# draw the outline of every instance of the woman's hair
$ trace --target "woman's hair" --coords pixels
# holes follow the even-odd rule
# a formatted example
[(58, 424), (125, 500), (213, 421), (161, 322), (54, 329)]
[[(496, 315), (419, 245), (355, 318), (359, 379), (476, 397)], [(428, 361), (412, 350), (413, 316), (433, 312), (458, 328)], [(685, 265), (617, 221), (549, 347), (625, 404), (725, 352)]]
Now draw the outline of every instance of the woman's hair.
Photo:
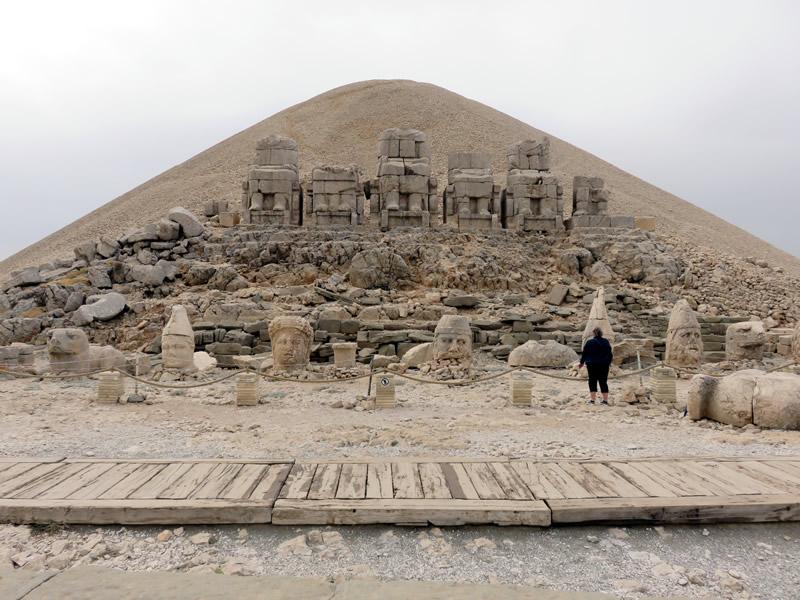
[(600, 327), (596, 327), (593, 329), (593, 333), (594, 337), (598, 338), (602, 338), (603, 337), (603, 333), (601, 328)]

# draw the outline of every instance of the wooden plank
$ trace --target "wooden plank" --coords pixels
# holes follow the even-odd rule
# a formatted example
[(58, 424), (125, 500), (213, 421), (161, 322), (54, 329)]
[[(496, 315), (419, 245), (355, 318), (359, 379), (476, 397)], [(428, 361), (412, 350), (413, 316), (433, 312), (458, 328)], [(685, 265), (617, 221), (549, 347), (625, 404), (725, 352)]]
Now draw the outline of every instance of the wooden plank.
[(462, 463), (442, 463), (442, 471), (446, 479), (447, 485), (453, 499), (479, 500), (479, 496), (472, 483)]
[(554, 499), (546, 501), (552, 512), (552, 524), (599, 522), (618, 523), (653, 522), (666, 523), (758, 522), (800, 520), (800, 495), (767, 496), (749, 495), (728, 496), (699, 496), (664, 498), (634, 498)]
[(487, 463), (471, 463), (463, 465), (472, 482), (480, 498), (484, 500), (496, 500), (507, 499), (505, 492), (496, 480), (492, 471), (489, 467)]
[(394, 491), (392, 482), (391, 467), (390, 463), (382, 462), (384, 463), (371, 463), (367, 464), (367, 485), (365, 497), (371, 499), (390, 499), (394, 497)]
[(693, 481), (685, 477), (685, 473), (677, 473), (669, 468), (666, 463), (637, 462), (629, 464), (631, 468), (641, 472), (658, 481), (669, 488), (679, 497), (716, 495), (703, 487), (698, 485)]
[(177, 525), (254, 524), (269, 523), (271, 519), (271, 508), (263, 503), (189, 499), (185, 500), (136, 500), (130, 499), (119, 501), (100, 500), (18, 499), (0, 499), (0, 522), (21, 523), (51, 523), (107, 525)]
[(417, 455), (406, 455), (388, 459), (381, 457), (369, 456), (332, 457), (316, 457), (303, 459), (304, 462), (312, 462), (318, 464), (339, 464), (354, 463), (371, 464), (394, 463), (447, 463), (456, 464), (490, 462), (510, 462), (509, 457), (494, 457), (490, 456), (476, 457), (443, 456)]
[(317, 500), (334, 498), (336, 491), (342, 467), (340, 463), (318, 464), (307, 498)]
[(25, 486), (35, 483), (39, 478), (44, 477), (50, 473), (63, 468), (63, 463), (47, 463), (35, 465), (31, 469), (25, 468), (18, 474), (4, 481), (0, 486), (0, 497), (7, 497), (17, 490)]
[(21, 462), (19, 463), (11, 463), (9, 467), (0, 474), (0, 484), (5, 483), (5, 482), (18, 477), (22, 474), (42, 464), (49, 464), (47, 463), (41, 463)]
[(583, 463), (583, 468), (587, 470), (607, 487), (614, 491), (616, 496), (621, 497), (646, 497), (648, 494), (639, 488), (633, 483), (603, 463)]
[(536, 463), (536, 468), (540, 470), (542, 475), (555, 487), (559, 490), (560, 494), (565, 498), (592, 498), (597, 496), (582, 486), (568, 473), (558, 464), (552, 463)]
[(317, 463), (308, 463), (304, 462), (294, 464), (291, 469), (284, 485), (280, 492), (280, 497), (295, 499), (303, 499), (307, 497), (317, 467)]
[[(289, 458), (277, 458), (273, 457), (257, 458), (156, 458), (131, 459), (109, 458), (75, 458), (59, 459), (52, 462), (57, 462), (62, 461), (66, 463), (81, 462), (88, 462), (97, 463), (102, 462), (123, 463), (130, 462), (140, 464), (145, 464), (158, 463), (162, 464), (183, 463), (202, 463), (227, 464), (231, 463), (240, 464), (278, 464), (293, 463), (295, 459)], [(51, 462), (49, 461), (39, 461), (42, 462)]]
[(111, 467), (106, 473), (67, 496), (68, 499), (82, 500), (95, 499), (100, 495), (106, 491), (140, 467), (140, 465), (133, 463), (116, 464), (110, 463), (97, 463), (100, 464), (107, 464)]
[(341, 499), (360, 499), (365, 498), (367, 477), (367, 465), (360, 463), (348, 463), (343, 464), (335, 497)]
[(511, 467), (509, 463), (489, 463), (489, 466), (497, 482), (503, 490), (505, 494), (505, 498), (511, 500), (531, 500), (535, 498), (524, 482)]
[(753, 478), (745, 473), (730, 466), (737, 463), (727, 463), (707, 461), (694, 463), (693, 467), (702, 471), (714, 474), (719, 479), (730, 483), (736, 491), (735, 494), (765, 494), (772, 495), (785, 493), (784, 488), (774, 486)]
[(678, 496), (673, 491), (659, 481), (636, 469), (627, 463), (623, 462), (612, 462), (607, 464), (610, 468), (619, 473), (642, 490), (649, 496), (654, 497), (664, 497), (666, 498)]
[(157, 463), (153, 464), (144, 464), (140, 465), (127, 476), (98, 496), (99, 500), (124, 499), (160, 472), (167, 465), (162, 463)]
[(205, 499), (214, 499), (219, 497), (219, 496), (237, 475), (244, 465), (235, 463), (219, 464), (209, 475), (203, 484), (195, 491), (190, 494), (190, 498)]
[(65, 499), (75, 492), (100, 478), (101, 476), (114, 467), (114, 463), (87, 464), (83, 465), (77, 464), (73, 465), (78, 467), (83, 466), (77, 473), (63, 480), (56, 485), (40, 493), (35, 497), (39, 499)]
[(394, 497), (400, 499), (420, 499), (424, 497), (421, 482), (418, 465), (417, 463), (397, 462), (392, 462), (391, 467), (394, 492)]
[(563, 498), (564, 496), (559, 489), (548, 480), (536, 463), (524, 462), (511, 462), (509, 466), (518, 474), (537, 499), (550, 498)]
[(550, 511), (543, 501), (536, 500), (523, 501), (509, 500), (496, 500), (492, 501), (452, 499), (448, 500), (420, 499), (401, 499), (381, 500), (377, 499), (349, 500), (332, 499), (319, 501), (278, 499), (273, 509), (272, 522), (277, 525), (337, 525), (429, 523), (433, 525), (444, 526), (479, 524), (544, 526), (550, 525)]
[(696, 477), (702, 486), (708, 489), (715, 495), (739, 495), (741, 492), (738, 486), (711, 470), (702, 468), (696, 461), (681, 461), (669, 466), (681, 470), (686, 474), (686, 477)]
[(5, 495), (9, 498), (33, 498), (46, 491), (81, 471), (87, 468), (87, 464), (74, 465), (76, 464), (67, 465), (62, 463), (58, 463), (60, 467), (37, 479), (30, 484), (18, 488), (11, 493)]
[(182, 476), (160, 492), (157, 497), (160, 499), (184, 499), (189, 497), (191, 493), (202, 485), (217, 465), (213, 463), (195, 463)]
[(176, 483), (186, 473), (194, 466), (190, 463), (173, 463), (167, 465), (153, 477), (128, 496), (128, 498), (137, 499), (154, 499), (158, 498), (160, 494)]
[(65, 461), (65, 457), (29, 457), (17, 456), (11, 457), (5, 456), (7, 457), (0, 457), (0, 467), (5, 464), (28, 463), (35, 463), (39, 464), (50, 463), (55, 463)]
[[(620, 497), (620, 494), (606, 481), (596, 476), (588, 467), (594, 463), (573, 463), (565, 462), (558, 465), (571, 476), (578, 484), (596, 497)], [(639, 495), (644, 495), (641, 491)]]
[(217, 497), (221, 499), (244, 499), (249, 497), (268, 469), (270, 465), (258, 464), (245, 464), (229, 484)]
[(448, 499), (452, 498), (445, 475), (442, 469), (442, 463), (419, 463), (419, 468), (421, 483), (424, 497), (427, 499)]
[(278, 495), (290, 472), (292, 465), (287, 462), (282, 464), (271, 464), (267, 472), (258, 483), (250, 496), (250, 500), (266, 503), (271, 507)]
[(753, 460), (734, 463), (730, 463), (730, 466), (745, 473), (754, 478), (776, 487), (779, 487), (788, 493), (800, 491), (800, 476), (796, 477), (781, 470), (779, 466), (774, 466), (769, 463)]

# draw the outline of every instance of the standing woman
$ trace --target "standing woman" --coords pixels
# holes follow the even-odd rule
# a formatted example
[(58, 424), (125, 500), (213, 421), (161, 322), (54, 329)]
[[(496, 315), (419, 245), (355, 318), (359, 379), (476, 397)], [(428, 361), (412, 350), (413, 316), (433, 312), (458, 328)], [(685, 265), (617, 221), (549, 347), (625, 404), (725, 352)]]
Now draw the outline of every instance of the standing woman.
[(593, 330), (594, 337), (585, 342), (579, 365), (586, 364), (589, 378), (590, 404), (595, 404), (598, 382), (602, 395), (602, 404), (608, 405), (608, 388), (607, 379), (613, 356), (611, 346), (608, 340), (603, 337), (602, 330), (598, 327)]

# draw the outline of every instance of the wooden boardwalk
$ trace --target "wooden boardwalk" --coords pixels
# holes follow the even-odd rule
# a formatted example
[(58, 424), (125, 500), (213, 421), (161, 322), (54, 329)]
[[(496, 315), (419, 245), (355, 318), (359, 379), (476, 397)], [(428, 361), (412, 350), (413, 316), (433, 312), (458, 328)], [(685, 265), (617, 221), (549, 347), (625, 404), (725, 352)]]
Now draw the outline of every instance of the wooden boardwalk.
[(0, 522), (55, 522), (97, 524), (186, 524), (265, 523), (303, 525), (381, 523), (412, 525), (496, 524), (541, 526), (597, 522), (749, 522), (800, 520), (800, 458), (765, 458), (541, 460), (464, 459), (451, 457), (379, 460), (234, 460), (0, 459)]

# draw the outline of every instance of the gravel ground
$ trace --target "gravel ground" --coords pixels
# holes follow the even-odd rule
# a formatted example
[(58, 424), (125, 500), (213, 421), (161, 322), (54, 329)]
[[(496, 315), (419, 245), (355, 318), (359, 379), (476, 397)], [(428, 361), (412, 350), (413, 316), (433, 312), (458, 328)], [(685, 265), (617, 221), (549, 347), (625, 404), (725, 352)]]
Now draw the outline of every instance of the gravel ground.
[[(753, 427), (738, 429), (707, 422), (692, 423), (673, 410), (656, 405), (586, 406), (582, 383), (535, 378), (533, 408), (508, 407), (509, 389), (505, 379), (464, 389), (402, 383), (396, 391), (401, 404), (396, 410), (374, 411), (342, 408), (366, 390), (363, 382), (334, 384), (268, 384), (259, 407), (235, 408), (231, 381), (189, 391), (147, 390), (149, 404), (94, 405), (96, 382), (76, 379), (69, 382), (5, 381), (0, 392), (0, 456), (190, 457), (270, 457), (444, 455), (481, 456), (716, 456), (800, 455), (800, 432), (761, 431)], [(604, 527), (564, 527), (547, 529), (480, 527), (440, 528), (350, 527), (324, 529), (264, 526), (248, 527), (246, 534), (234, 527), (188, 528), (177, 535), (150, 528), (72, 528), (48, 532), (26, 527), (0, 526), (0, 559), (28, 568), (65, 568), (88, 563), (134, 570), (190, 570), (248, 574), (376, 576), (389, 578), (481, 582), (526, 583), (561, 590), (607, 591), (628, 598), (664, 595), (675, 597), (796, 598), (800, 577), (800, 524), (741, 525), (608, 528)], [(679, 396), (685, 395), (687, 382), (680, 381)]]

